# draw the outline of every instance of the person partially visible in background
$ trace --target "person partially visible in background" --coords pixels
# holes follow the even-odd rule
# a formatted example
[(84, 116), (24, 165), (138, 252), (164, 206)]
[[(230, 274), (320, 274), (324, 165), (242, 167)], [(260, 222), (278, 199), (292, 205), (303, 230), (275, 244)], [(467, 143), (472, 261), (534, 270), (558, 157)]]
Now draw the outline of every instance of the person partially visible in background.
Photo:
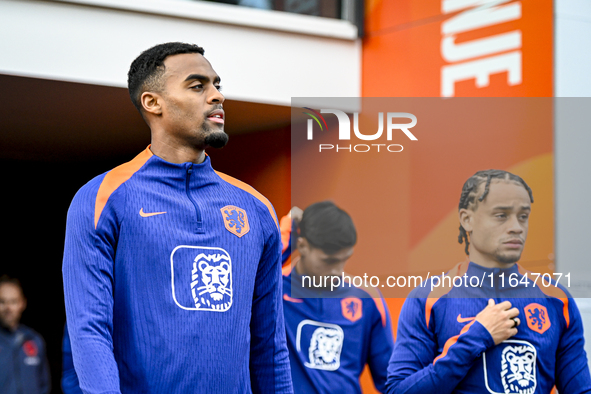
[(283, 298), (288, 347), (295, 393), (361, 393), (359, 377), (368, 364), (377, 391), (385, 392), (387, 367), (394, 345), (390, 317), (384, 299), (376, 288), (356, 288), (343, 284), (335, 288), (308, 288), (305, 277), (314, 277), (313, 283), (320, 282), (320, 278), (341, 276), (357, 241), (357, 232), (350, 215), (330, 201), (323, 201), (311, 205), (302, 213), (298, 207), (292, 208), (290, 214), (281, 221), (284, 256), (290, 255), (290, 263), (284, 258)]
[(0, 279), (0, 394), (46, 394), (50, 392), (51, 388), (49, 365), (46, 356), (46, 349), (44, 340), (39, 334), (30, 328), (20, 323), (21, 317), (26, 308), (27, 302), (19, 280), (3, 275)]

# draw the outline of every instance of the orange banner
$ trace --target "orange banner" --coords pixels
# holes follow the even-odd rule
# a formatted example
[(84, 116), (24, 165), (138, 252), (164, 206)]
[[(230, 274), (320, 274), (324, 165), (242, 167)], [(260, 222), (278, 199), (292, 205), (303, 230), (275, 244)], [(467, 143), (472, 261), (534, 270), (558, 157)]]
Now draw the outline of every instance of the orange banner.
[(366, 3), (366, 37), (363, 44), (362, 79), (363, 83), (362, 92), (365, 97), (550, 97), (554, 94), (552, 86), (553, 43), (552, 0), (522, 0), (518, 1), (480, 0), (371, 0)]

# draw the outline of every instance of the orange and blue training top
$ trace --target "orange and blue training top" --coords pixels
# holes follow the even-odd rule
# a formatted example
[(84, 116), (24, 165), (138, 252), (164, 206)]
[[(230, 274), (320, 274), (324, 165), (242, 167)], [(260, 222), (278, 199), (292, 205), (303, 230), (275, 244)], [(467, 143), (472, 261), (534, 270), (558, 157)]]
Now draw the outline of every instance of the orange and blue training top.
[[(309, 394), (318, 393), (362, 393), (359, 378), (367, 363), (375, 385), (380, 392), (385, 392), (386, 372), (393, 346), (392, 328), (387, 307), (383, 298), (377, 289), (342, 286), (331, 291), (319, 291), (302, 286), (302, 276), (298, 274), (295, 268), (299, 259), (296, 252), (284, 267), (283, 296), (289, 355), (295, 393)], [(284, 257), (291, 252), (289, 234), (284, 231)]]
[(133, 160), (97, 177), (81, 188), (74, 198), (68, 213), (63, 269), (66, 312), (73, 359), (82, 390), (86, 393), (290, 393), (292, 389), (283, 316), (281, 270), (281, 242), (275, 213), (269, 202), (249, 186), (212, 169), (208, 156), (203, 163), (169, 163), (152, 154), (148, 148)]
[[(564, 287), (531, 274), (518, 265), (505, 269), (488, 269), (473, 263), (463, 262), (445, 275), (453, 277), (465, 277), (461, 283), (457, 280), (453, 284), (448, 280), (441, 286), (431, 288), (432, 278), (414, 290), (404, 303), (399, 319), (396, 344), (388, 368), (388, 393), (405, 394), (417, 393), (458, 394), (488, 393), (495, 394), (549, 394), (555, 385), (560, 393), (570, 394), (591, 393), (591, 382), (584, 345), (583, 328), (580, 315), (574, 301)], [(508, 300), (518, 309), (521, 322), (517, 334), (496, 346), (488, 330), (475, 319), (476, 315), (486, 307), (489, 298), (498, 303)]]

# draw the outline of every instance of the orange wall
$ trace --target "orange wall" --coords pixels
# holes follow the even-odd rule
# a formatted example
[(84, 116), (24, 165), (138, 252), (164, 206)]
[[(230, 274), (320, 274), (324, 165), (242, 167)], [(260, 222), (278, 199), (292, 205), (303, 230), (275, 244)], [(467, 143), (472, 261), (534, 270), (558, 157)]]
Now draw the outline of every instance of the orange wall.
[[(366, 0), (366, 26), (362, 57), (362, 97), (547, 97), (543, 99), (499, 99), (495, 102), (465, 99), (447, 104), (423, 101), (412, 102), (390, 99), (384, 101), (382, 111), (412, 112), (419, 119), (415, 129), (418, 141), (400, 140), (406, 150), (398, 154), (327, 153), (322, 156), (305, 142), (292, 140), (292, 203), (303, 207), (321, 199), (331, 199), (351, 214), (359, 231), (359, 242), (346, 269), (354, 275), (371, 270), (382, 278), (389, 274), (424, 274), (448, 269), (466, 257), (462, 246), (457, 243), (458, 229), (457, 206), (463, 182), (476, 171), (491, 168), (505, 169), (522, 176), (532, 188), (535, 200), (527, 244), (520, 263), (537, 272), (550, 272), (553, 268), (554, 236), (553, 179), (553, 95), (553, 53), (552, 0), (532, 0), (510, 1), (485, 13), (475, 14), (473, 9), (453, 9), (454, 0)], [(380, 288), (386, 296), (395, 331), (403, 296)], [(376, 128), (375, 118), (379, 105), (371, 102), (360, 115), (368, 131)], [(365, 393), (375, 392), (370, 376), (366, 373), (360, 378)], [(329, 125), (329, 132), (323, 135), (324, 143), (335, 143), (334, 126)], [(292, 121), (292, 133), (303, 133)], [(495, 120), (495, 113), (506, 122)], [(350, 140), (351, 144), (365, 142)]]
[[(455, 83), (455, 96), (514, 97), (552, 97), (553, 27), (552, 17), (553, 7), (552, 0), (531, 0), (509, 1), (496, 9), (507, 16), (497, 18), (486, 27), (485, 18), (466, 9), (445, 11), (444, 4), (453, 4), (453, 0), (366, 0), (366, 35), (363, 42), (362, 91), (364, 97), (432, 97), (441, 96), (442, 74), (444, 69), (462, 65), (484, 70), (483, 61), (497, 61), (502, 69), (511, 62), (501, 60), (505, 56), (511, 54), (520, 58), (519, 65), (520, 83), (510, 84), (507, 71), (492, 72), (487, 86), (477, 87), (474, 78)], [(455, 50), (444, 46), (452, 40), (455, 44)], [(455, 19), (464, 19), (464, 23), (453, 23)], [(519, 44), (514, 41), (515, 35), (520, 36)]]

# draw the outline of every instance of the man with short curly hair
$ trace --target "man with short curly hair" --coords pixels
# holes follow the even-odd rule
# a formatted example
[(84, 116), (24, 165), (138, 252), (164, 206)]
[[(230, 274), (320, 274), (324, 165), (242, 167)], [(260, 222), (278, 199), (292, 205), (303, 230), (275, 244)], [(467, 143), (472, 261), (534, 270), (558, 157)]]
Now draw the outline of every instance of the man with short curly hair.
[(195, 45), (182, 43), (165, 43), (144, 51), (131, 65), (128, 77), (130, 98), (151, 129), (151, 145), (131, 161), (93, 179), (76, 193), (68, 214), (63, 270), (67, 320), (73, 360), (82, 391), (88, 393), (292, 393), (281, 298), (280, 234), (274, 210), (268, 200), (248, 185), (213, 170), (205, 148), (222, 148), (229, 139), (224, 130), (223, 96), (220, 92), (220, 78), (203, 55), (205, 50)]

